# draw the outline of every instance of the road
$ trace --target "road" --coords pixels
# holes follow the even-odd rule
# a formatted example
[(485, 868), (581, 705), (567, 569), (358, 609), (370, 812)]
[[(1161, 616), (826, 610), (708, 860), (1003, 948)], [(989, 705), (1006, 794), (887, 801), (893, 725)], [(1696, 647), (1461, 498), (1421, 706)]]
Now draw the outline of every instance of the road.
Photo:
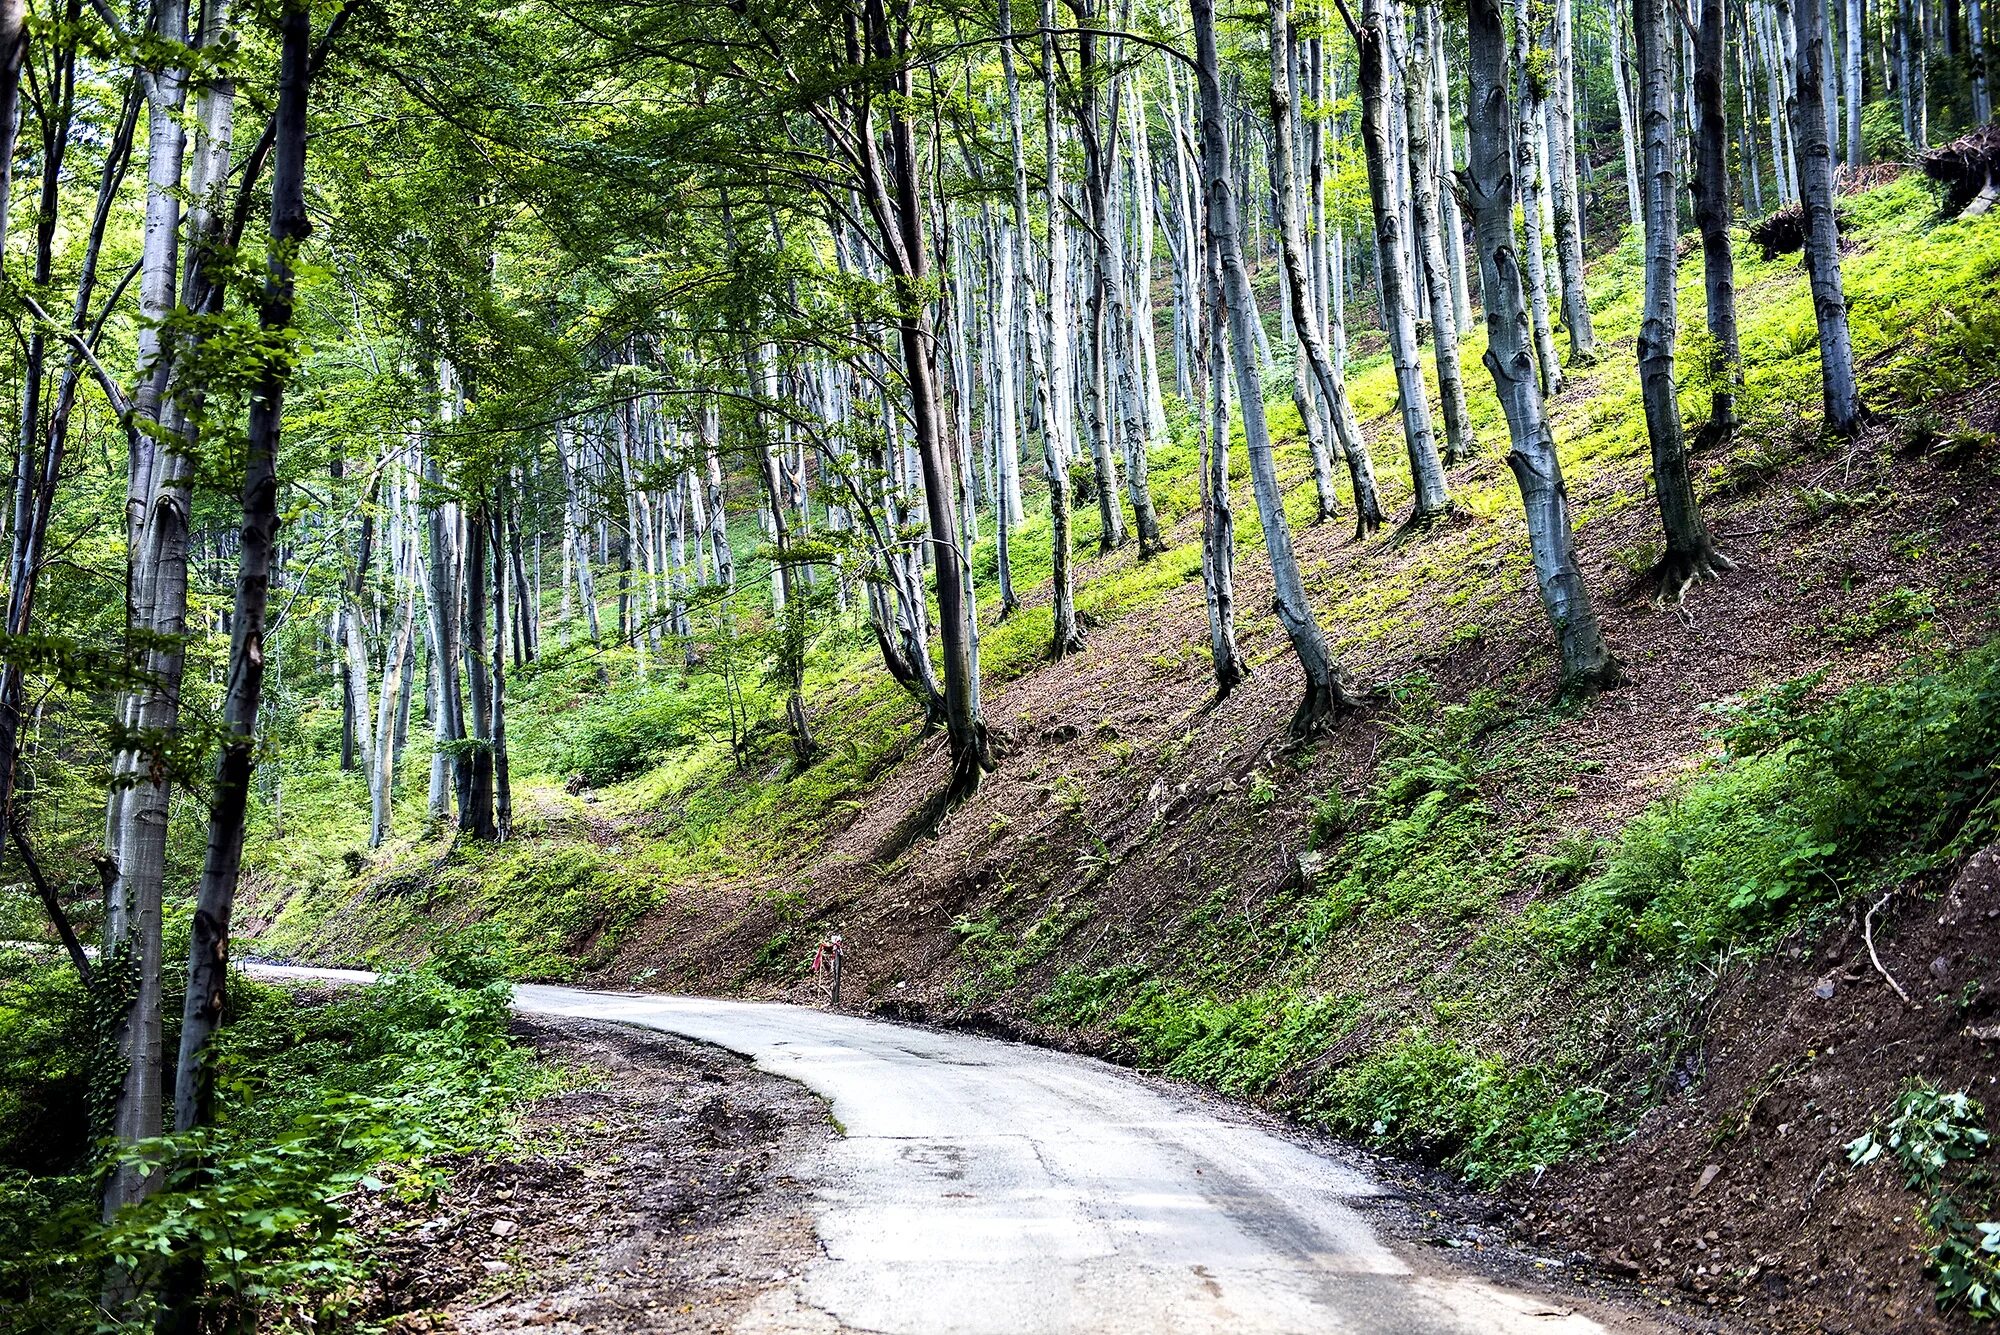
[[(1384, 1190), (1359, 1171), (1215, 1107), (1099, 1061), (999, 1041), (784, 1005), (519, 985), (517, 1009), (660, 1029), (731, 1049), (825, 1097), (843, 1133), (825, 1162), (799, 1168), (811, 1185), (822, 1258), (763, 1299), (733, 1327), (735, 1335), (855, 1331), (903, 1335), (1277, 1335), (1290, 1332), (1419, 1335), (1602, 1331), (1607, 1327), (1562, 1305), (1465, 1276), (1416, 1271), (1376, 1236), (1353, 1203)], [(368, 980), (367, 973), (254, 966), (262, 975)]]

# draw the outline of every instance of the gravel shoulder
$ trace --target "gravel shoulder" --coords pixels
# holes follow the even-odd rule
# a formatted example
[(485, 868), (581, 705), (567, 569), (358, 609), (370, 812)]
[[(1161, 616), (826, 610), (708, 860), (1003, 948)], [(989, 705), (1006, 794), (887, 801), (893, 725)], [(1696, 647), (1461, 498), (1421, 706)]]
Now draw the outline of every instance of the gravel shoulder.
[(397, 1332), (480, 1332), (537, 1329), (560, 1335), (660, 1332), (666, 1335), (727, 1330), (766, 1292), (781, 1285), (818, 1254), (806, 1189), (792, 1170), (836, 1137), (826, 1106), (803, 1088), (717, 1048), (674, 1036), (586, 1020), (537, 1016), (518, 1019), (513, 1028), (548, 1060), (579, 1071), (580, 1086), (537, 1101), (524, 1112), (523, 1128), (539, 1150), (518, 1160), (466, 1159), (440, 1195), (415, 1205), (382, 1202), (363, 1213), (363, 1233), (382, 1261), (367, 1303), (371, 1314)]

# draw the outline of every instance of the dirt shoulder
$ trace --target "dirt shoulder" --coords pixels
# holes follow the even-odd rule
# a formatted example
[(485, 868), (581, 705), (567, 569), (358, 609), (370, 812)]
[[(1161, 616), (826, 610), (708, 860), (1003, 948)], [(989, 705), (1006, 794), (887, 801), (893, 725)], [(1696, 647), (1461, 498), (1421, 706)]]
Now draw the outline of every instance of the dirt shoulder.
[(387, 1204), (364, 1218), (364, 1234), (383, 1261), (368, 1299), (370, 1313), (401, 1332), (478, 1332), (543, 1328), (557, 1335), (621, 1332), (693, 1333), (727, 1329), (761, 1294), (780, 1285), (817, 1254), (805, 1189), (791, 1169), (837, 1134), (825, 1105), (807, 1091), (721, 1050), (664, 1034), (596, 1022), (537, 1017), (517, 1020), (514, 1029), (548, 1060), (585, 1072), (588, 1084), (533, 1103), (524, 1117), (524, 1131), (544, 1148), (517, 1161), (466, 1160), (440, 1196), (413, 1206)]

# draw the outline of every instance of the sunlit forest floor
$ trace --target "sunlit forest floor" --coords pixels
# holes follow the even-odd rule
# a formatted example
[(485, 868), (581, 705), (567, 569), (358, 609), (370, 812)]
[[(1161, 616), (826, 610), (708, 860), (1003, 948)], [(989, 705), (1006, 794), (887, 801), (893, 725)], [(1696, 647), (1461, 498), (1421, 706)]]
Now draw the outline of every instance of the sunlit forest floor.
[[(1473, 337), (1464, 361), (1482, 452), (1451, 476), (1459, 515), (1432, 530), (1357, 543), (1342, 520), (1318, 527), (1286, 368), (1267, 377), (1311, 594), (1340, 657), (1378, 703), (1302, 748), (1285, 739), (1300, 680), (1271, 612), (1254, 509), (1239, 489), (1239, 632), (1252, 680), (1218, 705), (1209, 678), (1190, 426), (1153, 451), (1154, 493), (1176, 546), (1153, 561), (1097, 553), (1094, 506), (1077, 510), (1086, 654), (1047, 664), (1047, 517), (1033, 517), (1011, 540), (1022, 611), (998, 622), (991, 533), (979, 545), (986, 709), (1001, 767), (933, 836), (910, 840), (909, 817), (943, 782), (942, 750), (852, 619), (825, 631), (809, 687), (820, 757), (800, 771), (775, 727), (731, 753), (724, 698), (737, 691), (774, 714), (768, 684), (720, 670), (721, 641), (703, 643), (703, 671), (561, 653), (509, 682), (517, 818), (511, 843), (474, 848), (424, 826), (425, 756), (405, 762), (396, 840), (368, 854), (360, 777), (286, 762), (282, 805), (259, 811), (248, 922), (263, 952), (334, 963), (379, 963), (421, 952), (429, 924), (491, 921), (508, 937), (519, 974), (630, 987), (815, 997), (807, 966), (824, 934), (845, 934), (850, 1002), (891, 1015), (984, 1027), (1162, 1069), (1506, 1190), (1524, 1203), (1523, 1230), (1638, 1280), (1663, 1302), (1785, 1328), (1944, 1330), (1920, 1257), (1950, 1263), (1950, 1238), (1884, 1164), (1851, 1166), (1843, 1145), (1868, 1131), (1909, 1079), (1952, 1090), (1989, 1082), (2000, 938), (2000, 889), (1975, 863), (1956, 908), (1931, 903), (1994, 830), (1990, 765), (2000, 742), (1992, 553), (2000, 532), (2000, 219), (1941, 224), (1923, 183), (1907, 177), (1848, 200), (1845, 273), (1871, 425), (1856, 442), (1821, 439), (1813, 314), (1797, 259), (1737, 252), (1746, 378), (1743, 431), (1695, 458), (1702, 504), (1736, 572), (1661, 608), (1644, 578), (1659, 550), (1633, 356), (1642, 282), (1632, 244), (1598, 259), (1590, 277), (1602, 358), (1573, 372), (1555, 407), (1581, 556), (1629, 682), (1585, 707), (1562, 706), (1496, 404)], [(1408, 497), (1389, 366), (1359, 362), (1352, 381), (1392, 511)], [(1699, 255), (1683, 266), (1682, 406), (1691, 425), (1706, 415)]]

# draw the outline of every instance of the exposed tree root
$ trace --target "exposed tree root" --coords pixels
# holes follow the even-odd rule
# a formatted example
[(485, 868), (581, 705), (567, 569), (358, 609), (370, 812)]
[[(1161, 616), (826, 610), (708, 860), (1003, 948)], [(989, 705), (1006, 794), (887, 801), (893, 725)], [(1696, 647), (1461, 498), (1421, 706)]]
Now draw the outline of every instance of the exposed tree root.
[(1664, 607), (1670, 604), (1678, 608), (1683, 604), (1688, 590), (1695, 582), (1719, 578), (1736, 568), (1735, 562), (1712, 546), (1705, 546), (1692, 552), (1668, 552), (1653, 568), (1648, 577), (1656, 586), (1654, 601), (1657, 606)]
[(1427, 533), (1433, 529), (1458, 517), (1459, 513), (1457, 506), (1448, 506), (1442, 510), (1428, 513), (1415, 512), (1397, 528), (1388, 540), (1394, 545)]
[(1566, 669), (1557, 693), (1558, 702), (1580, 702), (1589, 700), (1604, 691), (1614, 689), (1624, 684), (1626, 680), (1623, 664), (1616, 656), (1607, 652), (1599, 662), (1573, 670)]
[(1303, 741), (1324, 731), (1346, 716), (1366, 709), (1373, 702), (1368, 694), (1354, 690), (1343, 676), (1337, 674), (1333, 680), (1322, 683), (1310, 683), (1291, 721), (1289, 732), (1294, 741)]

